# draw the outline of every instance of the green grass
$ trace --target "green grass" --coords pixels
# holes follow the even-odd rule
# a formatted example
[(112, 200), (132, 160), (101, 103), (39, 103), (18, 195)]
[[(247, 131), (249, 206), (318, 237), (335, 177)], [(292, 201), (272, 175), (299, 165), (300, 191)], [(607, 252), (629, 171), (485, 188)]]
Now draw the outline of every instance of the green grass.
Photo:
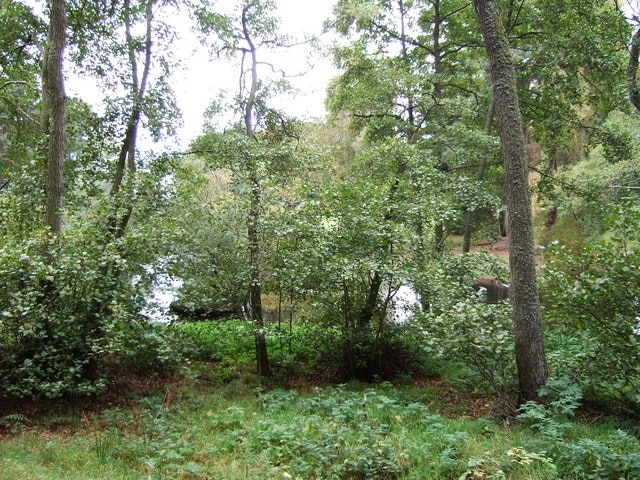
[[(615, 478), (606, 476), (560, 477), (558, 473), (562, 456), (541, 432), (522, 425), (514, 427), (492, 419), (450, 419), (437, 413), (437, 400), (427, 387), (395, 387), (389, 384), (370, 386), (355, 383), (343, 386), (321, 388), (309, 393), (287, 390), (260, 390), (258, 381), (240, 376), (224, 387), (193, 383), (170, 402), (162, 395), (139, 400), (133, 408), (107, 410), (95, 415), (87, 425), (53, 430), (43, 425), (17, 431), (0, 442), (0, 480), (31, 479), (261, 479), (441, 479), (482, 478), (535, 479), (570, 478)], [(564, 461), (580, 460), (588, 464), (588, 448), (594, 448), (602, 460), (591, 459), (595, 468), (604, 461), (615, 462), (616, 447), (640, 454), (638, 440), (628, 438), (615, 440), (615, 428), (607, 426), (572, 425), (567, 432), (567, 442), (577, 446)], [(639, 478), (637, 470), (634, 475), (619, 478)], [(586, 438), (597, 444), (584, 443)]]
[[(336, 479), (340, 480), (507, 479), (640, 479), (640, 442), (614, 425), (571, 422), (567, 402), (533, 408), (526, 422), (507, 423), (493, 418), (472, 418), (465, 392), (442, 382), (418, 387), (407, 381), (400, 385), (385, 384), (369, 385), (351, 381), (347, 385), (315, 387), (307, 380), (303, 390), (268, 389), (252, 372), (253, 342), (251, 326), (243, 321), (186, 324), (183, 328), (196, 352), (216, 355), (221, 360), (216, 364), (193, 362), (188, 378), (173, 377), (156, 396), (136, 397), (134, 392), (122, 391), (119, 405), (89, 415), (76, 408), (57, 407), (40, 417), (11, 414), (0, 417), (4, 437), (0, 437), (0, 480), (63, 479), (213, 479), (217, 480)], [(278, 335), (269, 336), (275, 359), (289, 357), (293, 363), (310, 364), (316, 352), (308, 327), (297, 325), (291, 351)], [(460, 365), (451, 365), (453, 380), (459, 379)], [(437, 369), (446, 373), (446, 365), (437, 365)], [(578, 404), (578, 396), (565, 398)]]

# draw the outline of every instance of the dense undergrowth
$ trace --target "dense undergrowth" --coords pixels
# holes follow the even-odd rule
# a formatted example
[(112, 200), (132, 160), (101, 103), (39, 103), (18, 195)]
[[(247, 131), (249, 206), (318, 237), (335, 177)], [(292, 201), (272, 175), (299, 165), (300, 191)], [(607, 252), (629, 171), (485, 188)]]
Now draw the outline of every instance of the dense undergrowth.
[[(280, 375), (265, 384), (249, 372), (254, 349), (248, 324), (238, 321), (216, 323), (194, 323), (181, 328), (184, 348), (204, 358), (216, 351), (217, 362), (194, 360), (170, 381), (157, 377), (154, 389), (124, 392), (88, 410), (59, 402), (39, 412), (33, 409), (4, 410), (0, 422), (4, 434), (0, 446), (0, 479), (85, 479), (89, 478), (154, 479), (480, 479), (630, 479), (640, 477), (640, 444), (631, 425), (612, 417), (575, 415), (581, 403), (582, 390), (567, 380), (549, 384), (546, 404), (528, 403), (515, 418), (505, 419), (490, 395), (481, 396), (470, 387), (475, 380), (471, 372), (451, 377), (449, 384), (406, 377), (395, 383), (364, 384), (356, 382), (331, 385), (315, 379), (310, 371), (293, 372), (288, 364), (313, 362), (312, 346), (294, 341), (290, 349), (285, 334), (270, 337)], [(483, 404), (474, 408), (472, 398)], [(282, 388), (291, 383), (298, 388)]]

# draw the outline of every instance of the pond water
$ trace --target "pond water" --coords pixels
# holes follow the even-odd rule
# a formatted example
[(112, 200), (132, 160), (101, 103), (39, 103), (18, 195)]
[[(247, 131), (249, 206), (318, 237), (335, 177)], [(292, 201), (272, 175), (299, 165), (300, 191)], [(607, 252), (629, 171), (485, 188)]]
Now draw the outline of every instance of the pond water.
[(420, 307), (420, 298), (417, 292), (409, 285), (404, 284), (399, 287), (394, 297), (393, 318), (394, 323), (399, 324), (405, 324), (409, 322)]
[(176, 299), (177, 293), (183, 283), (183, 279), (173, 277), (167, 274), (157, 274), (151, 294), (147, 299), (147, 307), (143, 309), (140, 313), (153, 321), (164, 323), (168, 323), (178, 318), (170, 312), (170, 305)]
[[(154, 322), (168, 323), (178, 318), (170, 312), (170, 305), (176, 298), (179, 290), (183, 284), (183, 280), (166, 274), (157, 274), (154, 286), (150, 295), (147, 299), (147, 307), (139, 312)], [(408, 323), (420, 307), (420, 298), (416, 291), (409, 285), (400, 285), (393, 299), (392, 321), (399, 325)], [(273, 311), (264, 311), (265, 320), (275, 320), (277, 317), (277, 312)]]

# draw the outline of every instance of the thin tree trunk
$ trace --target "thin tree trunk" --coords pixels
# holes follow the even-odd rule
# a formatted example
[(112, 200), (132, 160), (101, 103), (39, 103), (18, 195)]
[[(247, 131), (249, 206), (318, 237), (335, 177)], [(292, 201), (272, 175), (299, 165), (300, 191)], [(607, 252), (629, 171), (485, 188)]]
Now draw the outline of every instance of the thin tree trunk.
[[(465, 229), (463, 239), (463, 246), (462, 251), (467, 254), (470, 251), (471, 243), (471, 238), (474, 231), (474, 220), (475, 216), (473, 212), (469, 210), (466, 215), (465, 224)], [(483, 181), (485, 176), (489, 150), (487, 144), (483, 148), (480, 167), (478, 171), (477, 178), (479, 181)], [(494, 114), (494, 110), (493, 97), (491, 99), (484, 127), (484, 132), (488, 137), (491, 133), (491, 127)]]
[(473, 0), (490, 64), (490, 74), (505, 168), (507, 191), (507, 206), (509, 217), (509, 230), (511, 242), (510, 260), (513, 328), (521, 401), (538, 399), (538, 389), (546, 382), (548, 374), (543, 343), (539, 296), (536, 281), (533, 227), (525, 147), (520, 109), (516, 90), (515, 73), (505, 32), (499, 20), (494, 0)]
[(62, 211), (64, 190), (63, 181), (63, 172), (66, 137), (66, 98), (64, 86), (63, 67), (63, 58), (66, 39), (66, 8), (64, 0), (53, 0), (50, 9), (50, 20), (48, 30), (48, 43), (44, 57), (42, 73), (43, 104), (42, 109), (42, 129), (46, 139), (45, 168), (46, 181), (45, 188), (46, 203), (45, 208), (45, 223), (53, 233), (59, 233), (62, 228)]
[[(259, 176), (258, 168), (255, 162), (251, 159), (249, 179), (251, 186), (251, 195), (247, 221), (248, 229), (250, 286), (249, 291), (251, 313), (254, 329), (256, 352), (257, 371), (260, 376), (271, 376), (261, 300), (260, 241), (259, 226), (262, 204), (262, 187)], [(247, 15), (251, 5), (243, 8), (242, 15), (243, 36), (249, 47), (247, 51), (251, 59), (249, 95), (246, 102), (244, 114), (245, 130), (246, 135), (251, 139), (255, 138), (255, 128), (253, 122), (255, 103), (258, 89), (257, 58), (257, 49), (253, 42), (249, 29)]]
[(375, 271), (370, 279), (367, 296), (365, 302), (360, 311), (359, 317), (358, 330), (361, 332), (369, 331), (375, 310), (378, 305), (379, 291), (382, 284), (382, 278), (379, 271)]
[[(124, 9), (125, 34), (131, 71), (131, 82), (130, 91), (133, 103), (128, 117), (126, 130), (116, 165), (116, 169), (110, 192), (111, 197), (115, 199), (121, 190), (125, 180), (125, 172), (129, 172), (129, 178), (132, 189), (136, 172), (136, 154), (138, 130), (142, 112), (142, 105), (146, 92), (151, 65), (152, 51), (152, 34), (153, 10), (154, 0), (148, 3), (146, 9), (145, 55), (142, 67), (142, 75), (140, 75), (138, 61), (136, 55), (137, 47), (132, 32), (130, 0), (125, 0)], [(133, 199), (126, 199), (123, 213), (118, 212), (118, 202), (116, 201), (115, 211), (109, 216), (108, 225), (110, 230), (116, 239), (123, 236), (133, 211)]]
[[(441, 77), (443, 73), (443, 54), (440, 42), (442, 20), (440, 14), (440, 0), (434, 0), (432, 3), (434, 10), (433, 31), (432, 35), (433, 43), (433, 64), (435, 81), (434, 83), (433, 94), (435, 118), (441, 121), (440, 115), (442, 96), (442, 88)], [(437, 221), (434, 228), (434, 252), (444, 254), (445, 229), (443, 221)], [(438, 145), (435, 152), (438, 166), (444, 173), (449, 169), (444, 163), (442, 148)]]

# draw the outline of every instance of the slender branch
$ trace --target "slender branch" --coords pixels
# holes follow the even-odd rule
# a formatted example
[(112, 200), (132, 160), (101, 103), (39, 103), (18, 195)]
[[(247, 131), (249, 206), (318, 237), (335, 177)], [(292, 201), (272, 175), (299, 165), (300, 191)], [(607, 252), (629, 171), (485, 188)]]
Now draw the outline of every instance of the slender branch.
[(15, 80), (13, 81), (7, 81), (0, 85), (0, 90), (2, 90), (10, 86), (15, 85), (23, 85), (35, 90), (35, 87), (30, 83), (25, 81)]
[(276, 69), (276, 67), (272, 64), (268, 62), (258, 61), (260, 62), (256, 62), (256, 65), (265, 65), (270, 67), (273, 73), (279, 74), (284, 78), (290, 78), (301, 77), (305, 75), (311, 71), (312, 67), (307, 70), (306, 71), (294, 74), (288, 74), (282, 69)]
[(15, 102), (10, 98), (2, 96), (1, 99), (6, 103), (16, 110), (25, 118), (37, 126), (41, 126), (41, 122), (37, 120), (24, 110)]
[(391, 114), (387, 113), (367, 114), (363, 114), (353, 113), (352, 115), (357, 118), (367, 119), (374, 118), (393, 118), (399, 121), (404, 121), (404, 119), (399, 115)]

